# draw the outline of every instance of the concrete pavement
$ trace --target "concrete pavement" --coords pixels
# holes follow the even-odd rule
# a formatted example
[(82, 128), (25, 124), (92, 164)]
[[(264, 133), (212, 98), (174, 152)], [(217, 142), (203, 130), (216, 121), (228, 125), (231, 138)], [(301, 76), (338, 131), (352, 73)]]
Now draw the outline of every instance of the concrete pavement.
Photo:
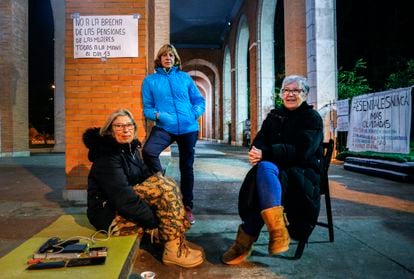
[[(173, 266), (165, 266), (160, 262), (162, 249), (150, 244), (148, 239), (144, 238), (132, 268), (130, 278), (138, 278), (141, 271), (150, 270), (156, 272), (156, 278), (341, 278), (414, 278), (414, 192), (414, 185), (369, 176), (344, 170), (341, 163), (333, 162), (329, 171), (335, 232), (335, 242), (329, 243), (327, 229), (318, 226), (314, 231), (301, 259), (291, 260), (296, 248), (296, 243), (291, 243), (291, 249), (282, 256), (270, 257), (267, 254), (268, 233), (265, 229), (256, 243), (249, 261), (238, 266), (226, 266), (220, 262), (220, 255), (233, 243), (240, 220), (237, 214), (237, 196), (242, 179), (250, 167), (247, 160), (247, 152), (245, 148), (199, 141), (196, 148), (195, 173), (196, 184), (194, 190), (196, 223), (187, 234), (187, 238), (195, 245), (203, 247), (207, 261), (200, 266), (192, 269), (185, 269)], [(0, 258), (27, 239), (58, 218), (62, 214), (84, 212), (85, 208), (65, 202), (61, 196), (65, 184), (64, 165), (64, 154), (53, 154), (47, 153), (24, 158), (0, 158)], [(166, 174), (179, 181), (178, 162), (176, 147), (172, 146), (172, 156), (163, 158)], [(323, 206), (319, 219), (327, 218)]]

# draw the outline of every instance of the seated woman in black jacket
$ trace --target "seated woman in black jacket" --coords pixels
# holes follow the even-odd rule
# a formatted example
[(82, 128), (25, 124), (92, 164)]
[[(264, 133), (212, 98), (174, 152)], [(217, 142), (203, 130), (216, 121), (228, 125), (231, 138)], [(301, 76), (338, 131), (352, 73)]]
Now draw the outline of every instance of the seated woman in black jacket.
[(89, 150), (88, 157), (92, 164), (88, 179), (88, 186), (87, 215), (90, 222), (97, 230), (105, 230), (111, 235), (125, 235), (138, 232), (139, 228), (148, 229), (158, 228), (159, 237), (165, 244), (162, 259), (165, 264), (174, 264), (184, 267), (195, 267), (204, 261), (202, 251), (189, 248), (186, 244), (184, 234), (191, 226), (187, 219), (185, 209), (183, 205), (181, 193), (178, 186), (172, 179), (165, 177), (160, 173), (152, 174), (143, 162), (138, 149), (140, 144), (136, 137), (137, 128), (136, 123), (131, 113), (125, 108), (112, 113), (104, 124), (102, 128), (90, 128), (83, 134), (83, 141)]
[[(254, 167), (249, 171), (241, 188), (239, 198), (239, 212), (242, 222), (238, 230), (236, 241), (222, 256), (222, 261), (227, 264), (239, 264), (247, 258), (251, 250), (253, 244), (257, 239), (265, 223), (269, 232), (269, 241), (268, 250), (270, 255), (282, 253), (288, 250), (291, 237), (297, 240), (306, 240), (316, 223), (320, 208), (319, 181), (320, 159), (322, 155), (323, 123), (319, 113), (306, 103), (309, 87), (304, 77), (294, 75), (286, 77), (282, 83), (280, 95), (283, 101), (283, 105), (272, 110), (264, 121), (252, 144), (249, 154), (249, 161)], [(285, 210), (290, 225), (286, 228)]]

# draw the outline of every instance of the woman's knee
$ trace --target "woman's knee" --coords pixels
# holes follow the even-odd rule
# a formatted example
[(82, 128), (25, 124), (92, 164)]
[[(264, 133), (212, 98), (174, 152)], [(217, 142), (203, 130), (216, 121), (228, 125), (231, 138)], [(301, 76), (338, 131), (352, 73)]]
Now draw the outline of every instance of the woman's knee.
[(275, 173), (276, 176), (278, 176), (279, 172), (279, 170), (277, 166), (273, 163), (268, 161), (262, 161), (258, 163), (258, 167), (257, 171), (258, 173), (262, 173), (264, 172), (266, 173), (271, 172)]
[(159, 151), (159, 148), (156, 147), (156, 145), (153, 145), (149, 143), (147, 145), (146, 143), (142, 149), (142, 153), (143, 157), (146, 157), (157, 158), (162, 151), (163, 150)]

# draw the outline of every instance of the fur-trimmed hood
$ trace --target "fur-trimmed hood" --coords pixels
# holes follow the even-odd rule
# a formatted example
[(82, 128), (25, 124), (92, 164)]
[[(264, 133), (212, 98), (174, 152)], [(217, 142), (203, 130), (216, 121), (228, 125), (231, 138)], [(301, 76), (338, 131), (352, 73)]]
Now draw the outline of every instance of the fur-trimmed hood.
[(83, 135), (83, 142), (85, 146), (89, 149), (88, 158), (91, 162), (94, 162), (97, 155), (101, 153), (116, 152), (122, 149), (129, 152), (132, 150), (133, 152), (139, 147), (141, 147), (141, 143), (135, 138), (131, 143), (131, 150), (128, 144), (121, 144), (116, 141), (113, 137), (108, 135), (106, 136), (102, 136), (99, 134), (100, 128), (94, 128), (90, 128), (85, 131)]
[(149, 205), (135, 194), (132, 186), (141, 183), (152, 174), (143, 162), (137, 149), (139, 145), (139, 141), (135, 139), (129, 144), (119, 144), (112, 135), (104, 136), (99, 135), (99, 128), (90, 128), (85, 131), (83, 135), (83, 141), (85, 145), (89, 150), (88, 158), (92, 163), (88, 177), (87, 202), (87, 215), (90, 222), (97, 230), (105, 230), (107, 231), (116, 214), (119, 214), (126, 219), (137, 223), (144, 228), (154, 228), (158, 226), (158, 221)]

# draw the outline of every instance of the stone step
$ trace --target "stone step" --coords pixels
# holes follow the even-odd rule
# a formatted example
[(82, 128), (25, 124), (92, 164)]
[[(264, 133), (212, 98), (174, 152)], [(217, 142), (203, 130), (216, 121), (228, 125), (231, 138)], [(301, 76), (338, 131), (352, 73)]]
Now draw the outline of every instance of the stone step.
[(355, 157), (346, 157), (344, 164), (344, 169), (357, 172), (380, 177), (393, 180), (407, 182), (414, 182), (414, 162), (397, 162), (393, 161), (376, 159)]

